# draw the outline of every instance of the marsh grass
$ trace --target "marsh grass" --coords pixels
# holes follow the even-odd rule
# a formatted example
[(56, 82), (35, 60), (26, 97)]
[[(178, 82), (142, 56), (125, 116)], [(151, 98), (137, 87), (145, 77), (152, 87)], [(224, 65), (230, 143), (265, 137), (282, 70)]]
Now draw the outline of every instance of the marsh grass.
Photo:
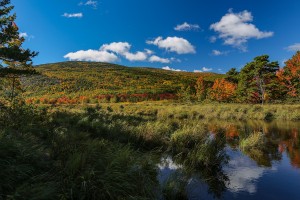
[[(182, 104), (166, 102), (148, 102), (146, 103), (106, 103), (89, 106), (64, 106), (36, 107), (23, 104), (12, 109), (4, 106), (0, 111), (0, 170), (0, 194), (0, 199), (17, 199), (22, 196), (27, 199), (156, 199), (160, 190), (157, 181), (157, 164), (161, 155), (165, 153), (172, 156), (175, 162), (183, 166), (185, 176), (190, 175), (195, 172), (208, 183), (211, 190), (218, 196), (218, 192), (224, 190), (226, 178), (222, 172), (222, 166), (226, 161), (224, 131), (230, 124), (230, 120), (238, 121), (251, 119), (270, 120), (300, 120), (299, 115), (300, 105), (266, 105), (214, 104)], [(251, 157), (264, 165), (270, 165), (264, 148), (266, 141), (261, 133), (255, 131), (252, 135), (240, 134), (240, 148)], [(185, 193), (180, 184), (170, 183), (163, 191), (166, 199), (178, 198), (182, 199)], [(220, 127), (213, 127), (212, 120), (228, 120)], [(172, 196), (172, 186), (177, 195)]]
[[(297, 104), (293, 105), (271, 104), (270, 105), (232, 104), (226, 104), (212, 103), (208, 104), (184, 103), (180, 103), (163, 101), (161, 102), (151, 102), (129, 103), (103, 104), (103, 107), (110, 106), (116, 112), (120, 112), (132, 115), (141, 116), (151, 118), (155, 118), (160, 120), (169, 119), (177, 119), (181, 120), (192, 119), (197, 119), (201, 120), (203, 119), (240, 120), (264, 120), (268, 121), (273, 120), (300, 121), (300, 105)], [(122, 104), (122, 110), (120, 107)]]

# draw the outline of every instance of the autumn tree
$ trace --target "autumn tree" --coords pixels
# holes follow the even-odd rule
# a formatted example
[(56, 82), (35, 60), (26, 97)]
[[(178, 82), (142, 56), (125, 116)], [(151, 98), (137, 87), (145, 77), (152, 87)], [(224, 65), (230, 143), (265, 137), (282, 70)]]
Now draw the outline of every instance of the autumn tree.
[(196, 94), (196, 98), (198, 101), (202, 101), (206, 99), (208, 86), (207, 82), (204, 80), (203, 76), (200, 76), (197, 80), (195, 86)]
[(212, 100), (216, 100), (220, 102), (228, 102), (233, 100), (234, 99), (237, 86), (237, 85), (233, 83), (226, 80), (227, 79), (221, 78), (223, 79), (216, 79), (210, 91), (210, 95), (209, 95)]
[(180, 90), (177, 93), (177, 95), (179, 99), (180, 100), (184, 102), (190, 102), (192, 99), (192, 93), (191, 88), (188, 84), (188, 86), (181, 86)]
[(10, 0), (1, 0), (0, 3), (0, 77), (5, 78), (5, 81), (1, 81), (4, 82), (9, 83), (10, 87), (9, 98), (12, 103), (15, 96), (15, 90), (19, 84), (19, 80), (20, 76), (27, 74), (31, 74), (35, 72), (32, 67), (32, 58), (36, 56), (37, 52), (30, 51), (29, 49), (23, 49), (22, 45), (26, 38), (20, 36), (17, 25), (15, 24), (16, 14), (10, 14), (14, 7), (10, 4)]
[(274, 99), (276, 96), (278, 80), (276, 76), (276, 72), (279, 68), (278, 62), (269, 62), (269, 55), (263, 55), (257, 57), (251, 62), (247, 64), (241, 71), (239, 75), (238, 91), (239, 97), (242, 101), (250, 102), (255, 103), (260, 103), (264, 104), (265, 100)]
[(298, 51), (292, 58), (285, 62), (285, 66), (278, 71), (277, 74), (278, 79), (279, 77), (280, 82), (285, 88), (287, 92), (288, 95), (292, 97), (299, 97), (300, 93), (300, 51)]

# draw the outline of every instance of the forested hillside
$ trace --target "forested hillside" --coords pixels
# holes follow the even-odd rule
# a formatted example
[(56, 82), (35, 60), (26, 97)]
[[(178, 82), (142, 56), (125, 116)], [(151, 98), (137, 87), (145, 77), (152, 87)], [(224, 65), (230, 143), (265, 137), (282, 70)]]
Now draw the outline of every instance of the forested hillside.
[(203, 102), (209, 102), (213, 101), (220, 102), (251, 103), (270, 103), (287, 102), (292, 103), (299, 102), (300, 86), (299, 82), (300, 66), (299, 62), (300, 52), (298, 52), (286, 62), (284, 67), (280, 68), (277, 61), (270, 61), (268, 55), (257, 56), (252, 61), (248, 63), (238, 72), (234, 67), (225, 74), (181, 72), (153, 68), (137, 67), (127, 67), (114, 64), (94, 62), (65, 62), (35, 66), (35, 73), (19, 76), (13, 81), (10, 77), (3, 81), (2, 96), (7, 99), (11, 99), (17, 97), (22, 97), (27, 103), (56, 104), (68, 104), (132, 102), (164, 100), (180, 100), (186, 102), (194, 101)]
[(21, 79), (26, 98), (35, 101), (63, 101), (63, 100), (72, 102), (77, 101), (114, 101), (130, 101), (155, 100), (172, 99), (176, 98), (178, 92), (182, 87), (193, 86), (198, 78), (201, 77), (207, 81), (213, 83), (215, 79), (223, 77), (223, 75), (208, 73), (177, 72), (152, 68), (130, 67), (106, 63), (80, 62), (61, 62), (63, 63), (48, 64), (36, 66), (36, 70), (39, 74)]

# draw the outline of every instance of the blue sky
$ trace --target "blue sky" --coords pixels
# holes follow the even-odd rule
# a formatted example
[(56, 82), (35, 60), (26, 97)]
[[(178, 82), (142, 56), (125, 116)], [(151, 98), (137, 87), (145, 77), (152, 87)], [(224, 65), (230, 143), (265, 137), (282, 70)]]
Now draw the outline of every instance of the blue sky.
[(41, 53), (34, 60), (34, 64), (43, 64), (70, 60), (105, 61), (130, 66), (140, 66), (162, 68), (169, 70), (204, 71), (223, 73), (233, 67), (240, 68), (256, 56), (264, 54), (269, 54), (271, 60), (277, 61), (281, 64), (292, 56), (296, 50), (300, 50), (300, 0), (272, 1), (268, 0), (125, 0), (19, 0), (11, 0), (17, 14), (17, 23), (21, 33), (26, 39), (24, 46)]

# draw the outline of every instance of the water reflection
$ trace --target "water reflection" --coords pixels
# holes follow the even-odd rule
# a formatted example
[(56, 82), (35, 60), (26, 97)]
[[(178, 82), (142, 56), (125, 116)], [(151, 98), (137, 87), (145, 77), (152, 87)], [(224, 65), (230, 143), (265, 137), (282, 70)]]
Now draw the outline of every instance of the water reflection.
[[(300, 139), (299, 135), (300, 123), (274, 122), (269, 123), (257, 121), (250, 121), (248, 122), (213, 122), (206, 125), (208, 134), (205, 140), (189, 149), (189, 151), (171, 153), (167, 156), (163, 158), (159, 166), (160, 170), (159, 180), (162, 186), (162, 193), (170, 199), (259, 199), (265, 198), (280, 199), (284, 198), (289, 199), (300, 199), (300, 194), (299, 189), (293, 189), (300, 186)], [(259, 138), (258, 145), (251, 145), (253, 139), (249, 140), (254, 133), (258, 133), (263, 136)], [(250, 144), (250, 148), (241, 148), (241, 142), (246, 140)], [(286, 183), (293, 184), (293, 187), (285, 185)], [(276, 185), (272, 181), (276, 179)]]
[(257, 163), (248, 157), (243, 155), (240, 151), (235, 151), (229, 148), (228, 147), (227, 153), (229, 154), (230, 160), (227, 166), (224, 167), (224, 172), (227, 174), (230, 181), (228, 185), (227, 186), (228, 190), (235, 193), (240, 192), (247, 192), (251, 194), (255, 193), (257, 190), (256, 186), (258, 179), (264, 175), (264, 173), (266, 173), (270, 171), (276, 171), (276, 168), (267, 168), (258, 166)]

